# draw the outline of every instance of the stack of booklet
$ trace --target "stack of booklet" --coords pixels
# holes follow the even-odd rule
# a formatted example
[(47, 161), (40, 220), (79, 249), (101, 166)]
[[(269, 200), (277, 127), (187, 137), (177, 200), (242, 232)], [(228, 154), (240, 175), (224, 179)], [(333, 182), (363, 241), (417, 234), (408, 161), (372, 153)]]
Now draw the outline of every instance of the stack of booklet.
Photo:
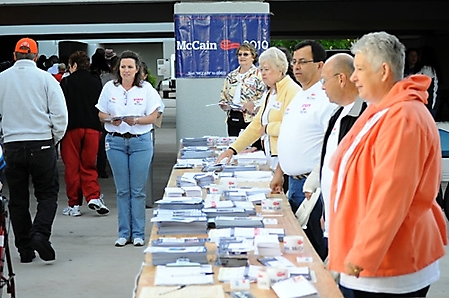
[(223, 198), (224, 200), (241, 201), (246, 201), (247, 199), (247, 194), (246, 190), (242, 189), (230, 189), (228, 190), (224, 190), (223, 193)]
[(238, 154), (236, 158), (238, 159), (238, 164), (241, 165), (250, 165), (250, 164), (254, 165), (256, 164), (260, 165), (264, 165), (268, 162), (267, 161), (264, 151), (260, 150), (252, 152)]
[(190, 146), (188, 147), (183, 147), (180, 152), (180, 158), (183, 159), (199, 159), (208, 158), (214, 156), (214, 150), (210, 149), (206, 146)]
[(210, 201), (205, 203), (202, 211), (206, 214), (208, 218), (211, 218), (219, 216), (236, 217), (247, 217), (252, 215), (256, 215), (256, 211), (253, 204), (251, 202), (243, 201)]
[(160, 265), (164, 265), (172, 263), (175, 263), (179, 260), (184, 259), (188, 260), (193, 263), (207, 264), (207, 250), (205, 246), (176, 246), (170, 247), (150, 246), (145, 249), (144, 253), (150, 253), (152, 257), (152, 266)]
[(208, 236), (210, 241), (217, 243), (221, 241), (219, 240), (223, 238), (248, 239), (253, 239), (257, 235), (276, 235), (279, 242), (282, 242), (285, 235), (285, 230), (282, 228), (225, 228), (221, 229), (213, 229), (209, 231)]
[(233, 217), (219, 216), (214, 219), (216, 229), (217, 228), (224, 228), (239, 227), (260, 228), (264, 227), (263, 221), (263, 217)]
[(184, 194), (184, 190), (182, 188), (178, 187), (165, 187), (165, 194), (169, 197), (180, 197)]
[(257, 254), (263, 256), (278, 256), (282, 255), (278, 238), (276, 235), (256, 235), (254, 239), (255, 250), (255, 254)]
[(193, 172), (187, 172), (182, 175), (177, 177), (176, 182), (177, 187), (181, 188), (193, 186), (198, 186), (201, 188), (203, 188), (210, 185), (215, 183), (216, 179), (216, 177), (213, 173)]
[(183, 146), (187, 147), (198, 146), (207, 146), (207, 137), (202, 137), (198, 138), (183, 138), (181, 141)]
[(200, 186), (196, 185), (194, 186), (186, 186), (180, 187), (184, 190), (186, 198), (187, 197), (198, 197), (202, 198), (202, 190)]
[(172, 234), (202, 234), (206, 233), (207, 229), (207, 218), (204, 213), (197, 209), (171, 210), (163, 209), (159, 209), (154, 211), (155, 215), (151, 220), (156, 225), (158, 229), (157, 233), (161, 235)]
[(248, 171), (257, 171), (258, 169), (259, 168), (255, 165), (225, 165), (221, 168), (223, 168), (222, 172), (231, 172)]
[(199, 209), (203, 208), (203, 201), (201, 197), (164, 197), (163, 199), (155, 201), (156, 205), (157, 203), (160, 209), (177, 210), (190, 209)]

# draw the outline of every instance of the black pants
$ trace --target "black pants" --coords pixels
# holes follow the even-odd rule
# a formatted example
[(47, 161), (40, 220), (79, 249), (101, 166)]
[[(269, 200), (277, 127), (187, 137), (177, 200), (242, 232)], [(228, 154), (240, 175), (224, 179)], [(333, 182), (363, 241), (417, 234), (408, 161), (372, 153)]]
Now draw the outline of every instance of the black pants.
[(327, 258), (328, 252), (327, 246), (323, 235), (323, 231), (321, 227), (321, 218), (323, 214), (324, 210), (324, 204), (322, 196), (320, 196), (311, 212), (309, 219), (307, 223), (307, 227), (304, 231), (315, 250), (322, 260), (323, 261)]
[[(56, 213), (59, 188), (59, 180), (56, 159), (56, 150), (52, 140), (45, 140), (43, 141), (29, 141), (4, 143), (6, 163), (7, 163), (5, 174), (9, 189), (10, 196), (9, 201), (9, 208), (13, 230), (15, 235), (15, 244), (18, 249), (19, 253), (31, 249), (30, 241), (33, 235), (37, 233), (41, 234), (45, 237), (50, 238), (52, 226)], [(29, 210), (30, 201), (29, 184), (30, 175), (34, 190), (34, 195), (37, 200), (37, 211), (33, 223)]]
[(101, 137), (99, 144), (97, 156), (97, 160), (96, 165), (98, 173), (100, 177), (106, 177), (107, 175), (106, 169), (107, 163), (107, 158), (105, 148), (105, 139), (107, 132), (103, 126)]
[[(233, 136), (238, 137), (242, 129), (244, 130), (249, 124), (244, 121), (243, 113), (238, 111), (231, 111), (227, 120), (228, 132), (228, 136)], [(256, 147), (258, 150), (262, 150), (262, 146), (260, 138), (252, 144), (252, 147)]]
[[(343, 296), (346, 298), (374, 298), (407, 297), (412, 298), (419, 297), (426, 297), (427, 294), (430, 288), (430, 285), (417, 291), (401, 294), (379, 293), (366, 292), (362, 291), (354, 290), (350, 290), (347, 295)], [(348, 289), (340, 285), (341, 290), (342, 289), (346, 290)], [(343, 294), (346, 291), (342, 291)]]

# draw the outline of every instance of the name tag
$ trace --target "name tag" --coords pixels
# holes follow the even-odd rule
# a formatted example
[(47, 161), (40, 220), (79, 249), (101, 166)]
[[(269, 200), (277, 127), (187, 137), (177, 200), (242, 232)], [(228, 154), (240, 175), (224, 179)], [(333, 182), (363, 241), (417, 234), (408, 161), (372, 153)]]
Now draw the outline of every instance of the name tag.
[(275, 110), (279, 110), (278, 111), (281, 109), (282, 105), (282, 103), (278, 101), (277, 101), (274, 103), (273, 104), (271, 108)]

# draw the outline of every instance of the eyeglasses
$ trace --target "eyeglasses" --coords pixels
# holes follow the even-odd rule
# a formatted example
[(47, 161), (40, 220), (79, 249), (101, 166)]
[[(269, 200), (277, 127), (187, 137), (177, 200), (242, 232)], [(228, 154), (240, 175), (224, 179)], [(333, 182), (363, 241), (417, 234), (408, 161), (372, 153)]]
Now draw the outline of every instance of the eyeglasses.
[(248, 53), (238, 53), (238, 56), (246, 56), (244, 57), (251, 55)]
[(337, 73), (335, 74), (330, 78), (326, 80), (322, 78), (323, 79), (320, 79), (321, 84), (323, 85), (328, 81), (334, 77), (341, 75), (339, 74), (341, 73)]
[(293, 66), (297, 64), (301, 65), (302, 66), (308, 63), (316, 62), (312, 59), (313, 60), (298, 60), (298, 61), (294, 59), (293, 61), (292, 59), (292, 64)]

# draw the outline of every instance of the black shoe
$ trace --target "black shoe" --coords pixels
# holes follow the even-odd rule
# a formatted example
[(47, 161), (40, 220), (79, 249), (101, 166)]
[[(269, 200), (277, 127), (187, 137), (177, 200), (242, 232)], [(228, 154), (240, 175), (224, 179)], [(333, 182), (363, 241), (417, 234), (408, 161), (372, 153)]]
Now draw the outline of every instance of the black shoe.
[(35, 251), (30, 250), (29, 251), (25, 251), (21, 253), (20, 254), (20, 262), (23, 263), (31, 263), (36, 256), (34, 252)]
[(32, 237), (31, 244), (32, 248), (38, 252), (40, 258), (44, 261), (51, 261), (55, 260), (55, 252), (51, 245), (51, 244), (46, 237), (40, 234), (36, 234)]

